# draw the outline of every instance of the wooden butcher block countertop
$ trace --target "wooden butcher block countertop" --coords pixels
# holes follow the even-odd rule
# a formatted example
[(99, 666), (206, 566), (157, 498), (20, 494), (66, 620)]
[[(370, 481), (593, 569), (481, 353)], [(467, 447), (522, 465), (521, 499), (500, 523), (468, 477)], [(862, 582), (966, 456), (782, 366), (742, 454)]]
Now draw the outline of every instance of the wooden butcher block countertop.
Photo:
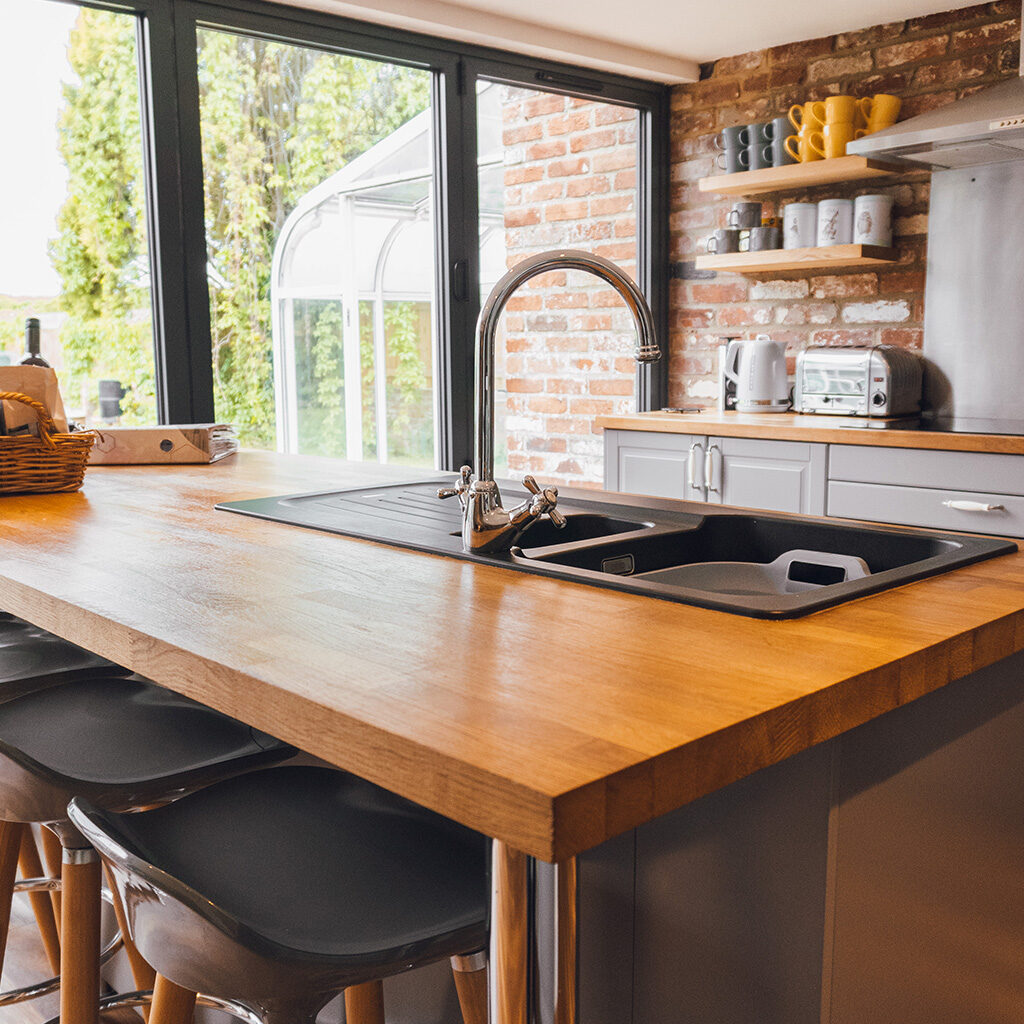
[(215, 502), (411, 479), (408, 470), (264, 453), (245, 453), (208, 467), (91, 467), (80, 494), (0, 497), (0, 607), (418, 802), (545, 860), (564, 859), (1024, 648), (1024, 554), (1005, 556), (791, 621), (763, 621), (214, 511)]
[(601, 428), (793, 441), (903, 448), (1013, 454), (1024, 454), (1024, 436), (1017, 434), (982, 434), (900, 429), (889, 430), (865, 427), (867, 420), (863, 417), (784, 413), (745, 413), (705, 410), (699, 413), (673, 413), (651, 412), (597, 417), (596, 424)]

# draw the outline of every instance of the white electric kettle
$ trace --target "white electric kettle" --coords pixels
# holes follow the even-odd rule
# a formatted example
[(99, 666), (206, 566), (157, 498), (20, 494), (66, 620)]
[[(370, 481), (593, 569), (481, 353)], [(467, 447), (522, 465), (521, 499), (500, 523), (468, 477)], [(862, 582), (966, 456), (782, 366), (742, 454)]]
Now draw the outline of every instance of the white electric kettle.
[(753, 340), (731, 340), (725, 353), (724, 376), (736, 385), (736, 411), (741, 412), (786, 412), (790, 409), (789, 391), (784, 344), (772, 341), (767, 335), (759, 335)]

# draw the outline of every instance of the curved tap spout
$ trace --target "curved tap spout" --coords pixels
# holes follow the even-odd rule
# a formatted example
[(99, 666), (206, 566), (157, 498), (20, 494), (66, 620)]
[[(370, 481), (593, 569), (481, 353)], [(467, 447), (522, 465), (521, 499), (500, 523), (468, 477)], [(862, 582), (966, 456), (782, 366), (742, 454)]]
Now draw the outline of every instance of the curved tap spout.
[(511, 510), (503, 510), (497, 484), (493, 481), (494, 381), (495, 342), (499, 318), (512, 294), (527, 280), (554, 269), (572, 269), (590, 272), (610, 284), (623, 299), (633, 316), (637, 333), (635, 355), (638, 363), (654, 362), (662, 355), (656, 339), (653, 315), (642, 293), (621, 270), (606, 258), (575, 250), (556, 250), (539, 254), (522, 261), (497, 282), (481, 310), (476, 332), (475, 478), (470, 467), (462, 467), (460, 480), (454, 488), (441, 488), (437, 495), (442, 498), (458, 496), (463, 510), (463, 546), (466, 551), (484, 552), (508, 550), (524, 530), (538, 518), (546, 514), (556, 526), (565, 526), (565, 519), (556, 508), (557, 488), (540, 488), (529, 476), (524, 483), (533, 496)]
[(495, 342), (499, 319), (513, 293), (525, 282), (543, 273), (558, 269), (586, 270), (609, 283), (623, 299), (633, 316), (637, 334), (635, 353), (638, 364), (658, 361), (661, 355), (657, 340), (653, 315), (645, 298), (633, 282), (612, 262), (602, 257), (576, 250), (554, 250), (532, 256), (519, 263), (496, 283), (481, 310), (476, 329), (476, 372), (474, 468), (478, 480), (493, 480), (494, 392), (494, 372)]

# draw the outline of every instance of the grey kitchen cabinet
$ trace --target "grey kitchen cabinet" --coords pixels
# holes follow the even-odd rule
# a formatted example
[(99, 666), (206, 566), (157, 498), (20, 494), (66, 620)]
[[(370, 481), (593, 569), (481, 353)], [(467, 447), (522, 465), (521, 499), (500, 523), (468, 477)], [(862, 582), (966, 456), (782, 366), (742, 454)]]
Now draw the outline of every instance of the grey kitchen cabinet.
[(706, 500), (703, 475), (708, 443), (707, 437), (647, 431), (605, 430), (605, 487), (609, 490), (653, 496), (700, 501)]
[(824, 515), (825, 508), (826, 478), (826, 448), (824, 444), (638, 431), (605, 430), (605, 485), (609, 490), (789, 512)]
[(981, 532), (1024, 538), (1024, 457), (1016, 455), (832, 445), (829, 464), (828, 515), (934, 528), (962, 532)]

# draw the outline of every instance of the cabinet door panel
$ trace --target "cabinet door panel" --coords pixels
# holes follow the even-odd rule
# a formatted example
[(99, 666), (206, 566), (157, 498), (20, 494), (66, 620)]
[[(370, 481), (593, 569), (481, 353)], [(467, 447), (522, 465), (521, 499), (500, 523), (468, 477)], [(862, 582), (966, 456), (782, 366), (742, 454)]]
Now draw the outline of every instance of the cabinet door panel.
[[(608, 490), (698, 501), (704, 500), (703, 479), (703, 455), (707, 442), (705, 437), (636, 431), (605, 431), (605, 484)], [(689, 469), (692, 460), (695, 470), (695, 478), (691, 481)], [(691, 448), (695, 445), (701, 446), (691, 461)]]
[(824, 515), (826, 480), (826, 445), (736, 438), (711, 438), (711, 478), (708, 482), (708, 500), (716, 503), (784, 512)]

